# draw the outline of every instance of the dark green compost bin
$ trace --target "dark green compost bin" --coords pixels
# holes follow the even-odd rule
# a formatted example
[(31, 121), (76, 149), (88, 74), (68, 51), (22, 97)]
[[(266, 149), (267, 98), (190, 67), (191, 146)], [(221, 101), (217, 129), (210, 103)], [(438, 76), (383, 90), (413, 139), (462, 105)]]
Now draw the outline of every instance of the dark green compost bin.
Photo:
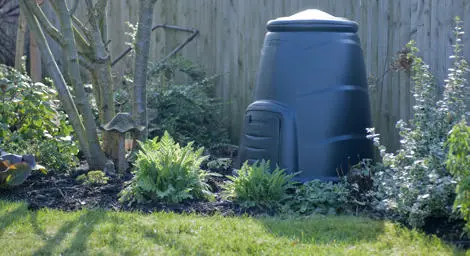
[(346, 173), (349, 166), (354, 164), (365, 158), (373, 158), (372, 142), (366, 138), (366, 128), (371, 127), (370, 105), (364, 61), (359, 39), (356, 33), (358, 29), (357, 23), (343, 18), (339, 18), (318, 10), (309, 9), (289, 17), (284, 17), (269, 21), (262, 50), (254, 96), (255, 101), (249, 105), (244, 116), (239, 153), (238, 169), (244, 161), (252, 162), (262, 159), (270, 160), (273, 167), (277, 165), (291, 172), (302, 171), (296, 178), (301, 182), (315, 179), (328, 180), (338, 180), (337, 169)]

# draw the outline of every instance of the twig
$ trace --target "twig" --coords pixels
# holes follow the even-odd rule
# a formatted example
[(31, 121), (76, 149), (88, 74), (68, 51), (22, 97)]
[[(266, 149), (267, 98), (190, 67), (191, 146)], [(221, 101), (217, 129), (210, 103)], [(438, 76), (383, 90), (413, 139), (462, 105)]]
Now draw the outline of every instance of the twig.
[(23, 1), (28, 9), (32, 12), (42, 26), (50, 36), (62, 46), (65, 45), (65, 40), (62, 35), (56, 27), (54, 27), (37, 3), (32, 0), (23, 0)]
[(71, 9), (69, 13), (70, 13), (70, 16), (73, 16), (75, 12), (76, 11), (78, 6), (79, 0), (75, 0)]
[[(152, 28), (152, 32), (159, 28), (163, 28), (181, 31), (188, 32), (192, 33), (191, 34), (185, 41), (176, 47), (165, 57), (161, 60), (158, 62), (162, 63), (164, 62), (173, 56), (180, 51), (199, 34), (199, 30), (192, 28), (186, 28), (174, 25), (158, 24)], [(112, 62), (111, 66), (113, 66), (129, 53), (133, 48), (132, 47), (128, 47), (128, 48)]]

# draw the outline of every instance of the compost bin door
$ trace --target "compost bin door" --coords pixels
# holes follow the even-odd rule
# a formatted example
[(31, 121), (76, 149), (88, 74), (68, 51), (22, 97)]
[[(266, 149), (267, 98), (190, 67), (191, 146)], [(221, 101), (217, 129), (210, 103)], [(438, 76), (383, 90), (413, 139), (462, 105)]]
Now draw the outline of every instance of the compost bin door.
[(257, 160), (265, 159), (271, 161), (271, 166), (274, 167), (279, 163), (279, 156), (281, 119), (278, 113), (263, 111), (248, 111), (245, 115), (244, 120), (244, 124), (241, 141), (240, 159), (244, 159), (251, 164)]

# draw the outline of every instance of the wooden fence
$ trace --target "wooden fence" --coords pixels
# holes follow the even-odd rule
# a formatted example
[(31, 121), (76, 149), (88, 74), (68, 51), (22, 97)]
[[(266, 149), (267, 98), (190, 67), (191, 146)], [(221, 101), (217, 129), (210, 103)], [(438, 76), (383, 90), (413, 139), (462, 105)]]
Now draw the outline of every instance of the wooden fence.
[[(383, 142), (393, 148), (397, 146), (399, 140), (394, 124), (400, 119), (410, 118), (412, 99), (410, 91), (410, 78), (406, 72), (390, 72), (390, 66), (397, 53), (411, 40), (415, 40), (423, 58), (430, 66), (441, 84), (445, 78), (454, 40), (452, 31), (455, 16), (460, 16), (464, 21), (465, 32), (470, 35), (470, 1), (465, 0), (283, 0), (158, 0), (155, 9), (154, 23), (162, 23), (193, 27), (200, 30), (200, 36), (184, 49), (182, 55), (201, 64), (209, 73), (222, 75), (217, 82), (217, 94), (230, 103), (225, 110), (229, 118), (232, 137), (236, 141), (240, 132), (242, 116), (246, 107), (251, 101), (267, 21), (280, 16), (288, 16), (305, 9), (318, 8), (334, 15), (348, 18), (356, 21), (360, 24), (359, 34), (364, 52), (367, 70), (371, 83), (370, 90), (374, 125), (382, 136)], [(113, 53), (121, 52), (125, 47), (122, 42), (127, 26), (124, 21), (136, 22), (138, 13), (138, 1), (114, 0), (110, 2), (108, 17), (111, 21), (109, 30)], [(184, 40), (187, 34), (173, 31), (161, 31), (155, 33), (152, 43), (152, 59), (159, 59)], [(465, 36), (465, 55), (470, 57), (470, 36)], [(130, 65), (122, 63), (118, 70)]]
[[(397, 147), (398, 137), (395, 127), (396, 120), (410, 118), (412, 99), (410, 91), (410, 76), (405, 72), (390, 72), (390, 65), (398, 52), (411, 40), (415, 40), (421, 51), (421, 55), (429, 65), (441, 84), (445, 78), (454, 40), (452, 32), (454, 17), (459, 16), (464, 20), (465, 36), (465, 56), (470, 57), (470, 0), (465, 0), (158, 0), (155, 7), (154, 22), (197, 28), (201, 34), (182, 51), (182, 55), (202, 65), (208, 73), (221, 75), (217, 82), (217, 94), (229, 103), (225, 110), (233, 140), (237, 141), (245, 108), (251, 101), (265, 29), (266, 21), (281, 16), (288, 16), (300, 11), (311, 8), (321, 9), (334, 15), (348, 18), (359, 22), (359, 32), (369, 77), (374, 125), (382, 135), (382, 141), (390, 147)], [(138, 0), (110, 0), (108, 7), (108, 33), (111, 40), (110, 48), (113, 56), (119, 55), (125, 48), (127, 21), (136, 24), (138, 17)], [(187, 37), (187, 33), (166, 30), (154, 33), (152, 37), (151, 58), (155, 60), (161, 58)], [(121, 73), (131, 68), (133, 64), (128, 60), (124, 60), (116, 66), (115, 72)]]

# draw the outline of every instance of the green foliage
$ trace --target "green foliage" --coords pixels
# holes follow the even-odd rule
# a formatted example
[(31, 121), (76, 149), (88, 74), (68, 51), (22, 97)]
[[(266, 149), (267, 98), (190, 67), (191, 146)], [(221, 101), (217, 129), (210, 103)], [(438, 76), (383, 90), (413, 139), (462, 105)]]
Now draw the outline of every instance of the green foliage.
[(312, 180), (295, 188), (295, 191), (284, 204), (283, 208), (287, 213), (291, 213), (304, 215), (317, 214), (335, 214), (345, 209), (349, 201), (348, 200), (349, 191), (343, 181), (337, 183), (329, 182), (325, 182), (318, 180)]
[(460, 123), (455, 125), (452, 130), (448, 139), (447, 143), (449, 150), (446, 163), (449, 171), (454, 177), (458, 183), (456, 187), (456, 197), (454, 203), (454, 209), (460, 212), (467, 222), (466, 228), (468, 233), (470, 230), (470, 127), (466, 125), (465, 121), (461, 121)]
[(180, 58), (173, 58), (163, 64), (151, 64), (149, 68), (149, 78), (147, 87), (147, 91), (149, 114), (149, 137), (162, 136), (164, 131), (168, 131), (176, 141), (184, 145), (193, 140), (196, 146), (203, 146), (208, 149), (213, 145), (217, 143), (227, 143), (229, 140), (222, 113), (222, 105), (220, 101), (213, 96), (215, 90), (213, 81), (213, 77), (207, 77), (203, 71), (187, 60)]
[(160, 201), (175, 203), (179, 203), (188, 199), (211, 199), (214, 195), (209, 191), (210, 187), (207, 182), (208, 176), (212, 174), (199, 168), (201, 164), (207, 157), (202, 155), (204, 149), (202, 147), (196, 150), (193, 149), (191, 141), (184, 148), (175, 142), (168, 132), (165, 132), (162, 138), (158, 142), (158, 137), (140, 144), (141, 149), (138, 153), (133, 172), (134, 176), (125, 189), (121, 192), (120, 197), (121, 202), (127, 201), (141, 203)]
[(12, 152), (18, 154), (35, 154), (40, 162), (44, 165), (53, 170), (62, 171), (75, 164), (78, 148), (71, 138), (71, 136), (73, 130), (66, 119), (65, 115), (59, 108), (59, 103), (56, 98), (57, 92), (53, 89), (39, 82), (33, 83), (30, 78), (7, 66), (0, 65), (0, 140), (3, 151)]
[(262, 160), (261, 162), (257, 161), (250, 166), (247, 161), (244, 163), (236, 176), (228, 176), (229, 180), (223, 186), (224, 190), (223, 193), (225, 198), (235, 201), (245, 208), (256, 207), (271, 209), (280, 207), (282, 201), (288, 198), (288, 189), (292, 188), (294, 183), (292, 179), (296, 174), (286, 174), (284, 170), (277, 168), (271, 171), (270, 162)]
[(61, 171), (67, 171), (77, 163), (77, 158), (78, 148), (73, 144), (70, 137), (60, 137), (59, 140), (47, 141), (42, 141), (38, 143), (38, 147), (36, 153), (38, 161), (42, 163), (52, 170)]
[(230, 169), (232, 165), (232, 159), (230, 158), (217, 158), (208, 162), (207, 163), (207, 168), (209, 168), (211, 170), (215, 170), (224, 172), (225, 171), (230, 170)]
[(94, 171), (90, 171), (86, 174), (79, 175), (76, 179), (79, 182), (83, 184), (92, 186), (103, 185), (107, 184), (109, 179), (103, 171), (99, 170), (92, 170)]
[(384, 166), (384, 170), (376, 172), (374, 176), (375, 182), (378, 186), (378, 194), (387, 208), (396, 212), (405, 222), (414, 227), (422, 227), (428, 217), (447, 217), (451, 215), (451, 207), (454, 195), (454, 182), (452, 177), (445, 167), (445, 163), (447, 152), (444, 144), (449, 131), (461, 118), (465, 113), (465, 107), (464, 103), (467, 65), (462, 56), (461, 38), (463, 34), (459, 19), (457, 20), (456, 35), (456, 43), (454, 47), (454, 56), (451, 56), (453, 66), (449, 71), (442, 98), (438, 98), (438, 88), (428, 66), (424, 64), (423, 60), (416, 56), (417, 50), (412, 41), (407, 46), (409, 52), (407, 56), (412, 64), (412, 79), (414, 86), (413, 95), (416, 101), (413, 117), (408, 125), (402, 120), (397, 123), (401, 138), (400, 142), (401, 146), (395, 153), (386, 153), (385, 147), (380, 144), (377, 136), (371, 128), (370, 137), (374, 139), (374, 144), (379, 148)]

